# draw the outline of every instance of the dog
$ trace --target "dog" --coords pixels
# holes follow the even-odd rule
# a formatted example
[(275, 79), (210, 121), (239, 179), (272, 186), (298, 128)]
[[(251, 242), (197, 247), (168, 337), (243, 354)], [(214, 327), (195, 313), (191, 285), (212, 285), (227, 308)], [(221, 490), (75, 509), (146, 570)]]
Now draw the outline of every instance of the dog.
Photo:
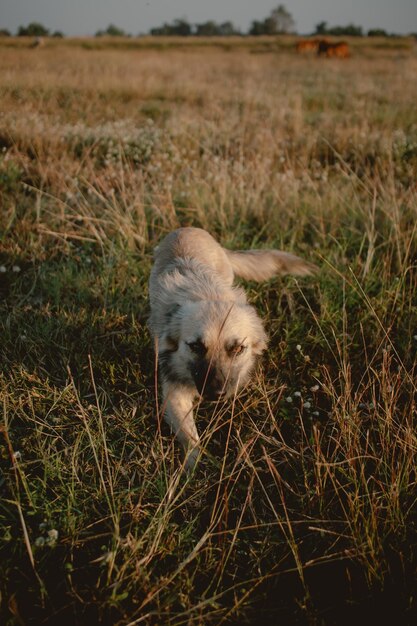
[(314, 273), (315, 266), (290, 253), (276, 250), (259, 250), (233, 251), (223, 248), (206, 230), (186, 226), (168, 234), (156, 249), (149, 283), (150, 307), (149, 326), (155, 342), (158, 370), (161, 374), (164, 418), (185, 450), (185, 467), (189, 472), (193, 469), (199, 456), (199, 437), (193, 415), (193, 403), (199, 396), (211, 400), (220, 400), (231, 396), (248, 382), (257, 358), (267, 347), (267, 336), (262, 323), (255, 310), (247, 301), (243, 289), (233, 285), (235, 275), (247, 280), (264, 281), (276, 275), (290, 274), (302, 276)]

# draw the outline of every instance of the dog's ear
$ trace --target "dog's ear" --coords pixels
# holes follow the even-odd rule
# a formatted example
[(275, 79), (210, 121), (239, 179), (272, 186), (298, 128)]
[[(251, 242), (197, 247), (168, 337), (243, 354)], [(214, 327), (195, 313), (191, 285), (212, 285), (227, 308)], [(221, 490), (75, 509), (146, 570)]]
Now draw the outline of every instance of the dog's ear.
[(260, 355), (267, 347), (267, 337), (266, 335), (261, 339), (255, 340), (252, 345), (252, 349), (254, 354), (256, 355)]
[(254, 308), (250, 305), (246, 305), (242, 308), (245, 310), (248, 317), (251, 323), (251, 332), (250, 334), (252, 339), (251, 343), (252, 351), (254, 355), (260, 355), (267, 347), (268, 337), (264, 329), (263, 325)]
[(252, 350), (255, 355), (260, 355), (267, 347), (268, 337), (262, 325), (260, 324), (254, 337), (252, 345)]
[(169, 334), (164, 334), (160, 339), (159, 344), (159, 348), (161, 352), (175, 352), (178, 348), (178, 338), (175, 337)]
[(178, 304), (174, 304), (167, 311), (165, 316), (166, 330), (160, 339), (160, 349), (163, 351), (174, 352), (178, 349), (179, 337), (178, 323), (175, 317), (180, 307)]

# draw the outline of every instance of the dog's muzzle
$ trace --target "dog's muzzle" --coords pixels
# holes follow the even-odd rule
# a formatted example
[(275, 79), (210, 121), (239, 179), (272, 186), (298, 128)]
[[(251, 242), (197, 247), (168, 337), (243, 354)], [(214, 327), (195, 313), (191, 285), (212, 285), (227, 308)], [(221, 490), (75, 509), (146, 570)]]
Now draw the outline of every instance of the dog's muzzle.
[(222, 373), (217, 370), (214, 366), (205, 362), (201, 364), (193, 366), (191, 371), (195, 385), (200, 395), (209, 400), (217, 400), (226, 395), (226, 381)]

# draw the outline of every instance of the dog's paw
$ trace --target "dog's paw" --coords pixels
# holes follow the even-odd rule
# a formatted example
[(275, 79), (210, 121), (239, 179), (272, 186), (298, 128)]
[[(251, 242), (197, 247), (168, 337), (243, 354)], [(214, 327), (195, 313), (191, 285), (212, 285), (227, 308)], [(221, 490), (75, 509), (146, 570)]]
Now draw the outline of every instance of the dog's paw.
[(200, 453), (199, 449), (196, 445), (196, 447), (190, 448), (186, 453), (184, 464), (185, 471), (186, 471), (189, 476), (194, 470), (196, 466), (199, 457), (199, 453)]

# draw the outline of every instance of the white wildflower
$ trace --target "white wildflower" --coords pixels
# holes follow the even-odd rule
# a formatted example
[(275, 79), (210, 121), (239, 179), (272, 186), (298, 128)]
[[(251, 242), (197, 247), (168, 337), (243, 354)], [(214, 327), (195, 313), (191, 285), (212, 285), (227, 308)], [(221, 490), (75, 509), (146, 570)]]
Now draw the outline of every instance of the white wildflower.
[(52, 529), (47, 532), (47, 537), (46, 541), (48, 544), (49, 545), (54, 545), (56, 542), (58, 538), (58, 532), (56, 529)]

